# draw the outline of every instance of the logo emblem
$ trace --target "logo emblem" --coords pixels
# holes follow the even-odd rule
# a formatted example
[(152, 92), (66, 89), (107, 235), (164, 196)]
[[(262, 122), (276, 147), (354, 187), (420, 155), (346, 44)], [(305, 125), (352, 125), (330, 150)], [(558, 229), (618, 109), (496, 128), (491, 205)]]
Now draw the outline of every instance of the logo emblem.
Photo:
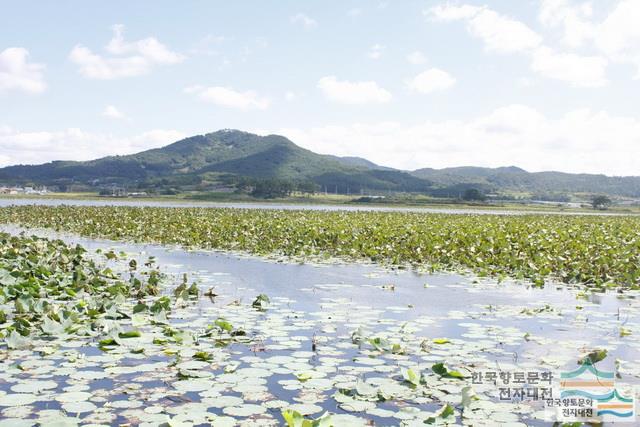
[(558, 416), (561, 421), (612, 422), (633, 422), (635, 418), (635, 406), (633, 389), (617, 382), (614, 372), (600, 370), (586, 358), (577, 369), (567, 372), (562, 372), (560, 376), (560, 399), (567, 404), (558, 408)]

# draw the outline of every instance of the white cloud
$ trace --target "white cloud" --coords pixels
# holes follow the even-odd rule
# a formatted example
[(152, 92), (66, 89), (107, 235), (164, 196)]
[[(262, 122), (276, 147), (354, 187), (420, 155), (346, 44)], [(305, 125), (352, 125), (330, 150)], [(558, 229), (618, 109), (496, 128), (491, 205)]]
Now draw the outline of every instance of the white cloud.
[(380, 164), (406, 169), (471, 165), (492, 167), (514, 165), (533, 171), (556, 170), (573, 172), (606, 173), (612, 175), (638, 175), (637, 159), (640, 155), (640, 118), (613, 116), (603, 111), (575, 110), (557, 118), (551, 118), (530, 107), (519, 105), (509, 105), (482, 116), (466, 120), (427, 121), (414, 124), (396, 122), (360, 123), (349, 125), (330, 125), (306, 129), (292, 128), (276, 129), (269, 132), (283, 134), (304, 147), (321, 153), (361, 156)]
[(629, 63), (635, 65), (637, 69), (636, 79), (640, 77), (640, 2), (636, 0), (623, 0), (617, 4), (615, 8), (597, 28), (595, 42), (599, 49), (605, 53), (612, 61), (623, 63)]
[(318, 25), (317, 21), (302, 13), (297, 14), (290, 17), (290, 23), (302, 25), (305, 29), (310, 30), (316, 28)]
[(378, 44), (373, 44), (375, 45), (371, 46), (367, 55), (370, 59), (376, 60), (381, 58), (384, 50), (385, 50), (385, 46)]
[(423, 64), (427, 62), (427, 58), (426, 57), (422, 52), (418, 51), (414, 51), (407, 55), (407, 61), (412, 64), (417, 65)]
[(144, 57), (153, 63), (162, 64), (175, 64), (183, 61), (184, 56), (170, 50), (156, 39), (152, 37), (133, 42), (126, 42), (124, 39), (124, 25), (113, 25), (114, 36), (106, 47), (107, 51), (115, 55), (138, 54)]
[[(531, 56), (531, 69), (542, 76), (566, 82), (575, 87), (601, 87), (609, 83), (606, 77), (607, 59), (598, 55), (587, 55), (558, 51), (542, 44), (542, 37), (523, 23), (492, 10), (485, 6), (457, 5), (446, 4), (434, 7), (424, 12), (431, 20), (448, 22), (460, 20), (465, 21), (470, 34), (482, 40), (486, 50), (502, 53), (523, 53)], [(589, 22), (592, 11), (589, 2), (575, 5), (566, 0), (542, 0), (539, 17), (542, 24), (550, 28), (561, 28), (563, 32), (563, 41), (570, 47), (577, 47), (596, 34), (596, 26)], [(640, 65), (640, 49), (637, 61)]]
[(636, 0), (624, 0), (618, 1), (607, 15), (600, 23), (593, 18), (593, 11), (590, 2), (577, 3), (567, 0), (542, 0), (539, 18), (542, 24), (551, 29), (561, 29), (563, 33), (563, 42), (572, 48), (583, 47), (589, 43), (605, 56), (612, 62), (633, 65), (637, 68), (636, 78), (640, 78), (640, 24), (640, 3)]
[(459, 20), (468, 20), (477, 15), (482, 8), (480, 7), (469, 5), (460, 5), (444, 4), (435, 6), (423, 12), (429, 18), (440, 21), (449, 22)]
[(12, 47), (0, 52), (0, 91), (16, 90), (31, 93), (42, 93), (46, 88), (43, 75), (44, 65), (36, 63), (31, 63), (28, 61), (29, 53), (26, 49), (19, 47)]
[(93, 79), (111, 80), (120, 78), (137, 76), (147, 74), (150, 70), (150, 64), (143, 57), (137, 56), (122, 58), (106, 58), (99, 55), (95, 54), (89, 49), (80, 45), (76, 45), (72, 50), (68, 58), (80, 67), (79, 71), (83, 76)]
[(129, 137), (116, 137), (111, 135), (90, 133), (77, 128), (72, 128), (56, 131), (20, 131), (6, 126), (0, 128), (0, 151), (4, 154), (0, 159), (0, 166), (4, 166), (16, 164), (37, 164), (55, 160), (89, 160), (109, 155), (134, 153), (148, 149), (160, 147), (184, 138), (184, 134), (178, 131), (157, 129)]
[(531, 50), (541, 44), (542, 38), (525, 24), (519, 21), (498, 13), (487, 7), (479, 7), (468, 5), (458, 6), (447, 4), (434, 7), (423, 12), (429, 19), (447, 22), (461, 20), (466, 22), (467, 28), (471, 35), (482, 40), (486, 50), (501, 53), (511, 53)]
[(242, 110), (249, 110), (256, 109), (263, 110), (269, 107), (270, 101), (266, 98), (259, 96), (255, 91), (248, 91), (240, 92), (231, 88), (218, 86), (211, 87), (195, 86), (184, 88), (185, 93), (196, 95), (199, 99), (224, 107)]
[(326, 76), (319, 80), (317, 86), (324, 93), (325, 97), (332, 101), (344, 104), (349, 104), (353, 105), (362, 104), (377, 104), (389, 102), (392, 98), (391, 93), (378, 85), (375, 81), (366, 81), (352, 82), (344, 80), (340, 81), (334, 76)]
[(576, 87), (600, 87), (607, 84), (606, 72), (607, 60), (598, 56), (582, 56), (570, 53), (558, 53), (547, 47), (540, 47), (533, 54), (532, 69), (543, 76), (559, 80), (565, 81)]
[(347, 13), (347, 15), (353, 17), (360, 16), (362, 13), (362, 9), (360, 8), (351, 8)]
[(455, 85), (456, 79), (447, 72), (437, 68), (431, 68), (419, 74), (408, 82), (408, 86), (415, 91), (426, 94), (438, 91), (443, 91)]
[(585, 42), (595, 36), (595, 26), (589, 21), (593, 13), (593, 11), (590, 3), (573, 4), (568, 0), (542, 0), (539, 16), (540, 22), (544, 25), (551, 28), (560, 28), (563, 32), (563, 36), (562, 41), (569, 46), (574, 48), (582, 46)]
[(488, 9), (484, 9), (469, 22), (469, 27), (472, 34), (476, 37), (482, 39), (487, 50), (503, 53), (508, 53), (524, 51), (538, 46), (541, 42), (541, 37), (522, 22), (510, 18)]
[(103, 116), (114, 119), (124, 119), (126, 118), (125, 114), (115, 107), (115, 106), (111, 105), (107, 105), (103, 111), (102, 114)]
[(114, 35), (105, 48), (109, 55), (100, 55), (93, 52), (87, 47), (80, 45), (76, 45), (69, 54), (69, 59), (79, 67), (79, 72), (87, 78), (107, 80), (143, 75), (149, 73), (154, 66), (176, 64), (182, 62), (186, 57), (169, 49), (155, 38), (151, 37), (132, 42), (125, 41), (123, 35), (124, 27), (120, 25), (113, 25)]

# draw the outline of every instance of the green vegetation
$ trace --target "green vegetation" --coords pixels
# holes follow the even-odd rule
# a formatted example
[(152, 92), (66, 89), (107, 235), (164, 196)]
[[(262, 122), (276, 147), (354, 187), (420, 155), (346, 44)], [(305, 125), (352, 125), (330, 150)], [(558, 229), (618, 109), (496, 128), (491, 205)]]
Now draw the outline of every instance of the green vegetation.
[(462, 199), (466, 201), (482, 201), (486, 200), (486, 195), (479, 190), (474, 188), (470, 188), (470, 189), (465, 190)]
[[(461, 280), (469, 286), (459, 288), (454, 299), (439, 302), (450, 308), (397, 305), (396, 292), (374, 277), (358, 299), (343, 294), (332, 284), (319, 284), (307, 289), (292, 289), (299, 284), (294, 276), (280, 295), (256, 294), (252, 277), (242, 276), (243, 291), (215, 274), (215, 269), (186, 273), (189, 264), (164, 264), (172, 255), (154, 257), (145, 252), (134, 254), (117, 251), (102, 242), (95, 253), (59, 240), (0, 234), (0, 372), (4, 378), (0, 398), (4, 425), (229, 425), (284, 425), (298, 427), (341, 427), (441, 425), (527, 425), (548, 422), (542, 400), (503, 401), (491, 383), (472, 381), (511, 363), (517, 351), (522, 368), (499, 370), (511, 376), (512, 372), (537, 371), (549, 374), (567, 364), (600, 363), (624, 341), (630, 358), (618, 374), (626, 381), (640, 377), (640, 366), (636, 363), (638, 344), (631, 333), (637, 326), (638, 292), (628, 291), (618, 305), (585, 303), (579, 310), (561, 298), (542, 304), (536, 299), (549, 293), (532, 289), (532, 298), (524, 300), (518, 287), (496, 285), (494, 280)], [(255, 244), (265, 223), (279, 230), (268, 238), (279, 238), (303, 225), (315, 224), (316, 243), (328, 246), (328, 239), (353, 251), (346, 239), (351, 234), (361, 246), (367, 236), (383, 248), (387, 240), (398, 249), (416, 233), (460, 219), (455, 225), (470, 233), (472, 219), (493, 239), (499, 230), (509, 230), (512, 245), (524, 243), (517, 229), (525, 226), (521, 219), (498, 217), (452, 217), (445, 215), (361, 214), (154, 208), (24, 208), (0, 209), (3, 220), (74, 227), (90, 234), (146, 240), (172, 236), (174, 242), (187, 244), (189, 240), (215, 242), (216, 233)], [(568, 226), (570, 233), (605, 234), (619, 246), (622, 233), (628, 242), (638, 238), (624, 218), (607, 219), (596, 217), (573, 223), (549, 222), (537, 241), (557, 239), (562, 226)], [(561, 324), (568, 336), (579, 336), (585, 355), (579, 355), (571, 340), (559, 351), (557, 340), (544, 335)], [(460, 300), (479, 291), (502, 297), (502, 304), (468, 304), (461, 312)], [(414, 288), (415, 297), (428, 301), (434, 288)], [(374, 292), (382, 292), (388, 306), (370, 305)], [(310, 241), (280, 241), (278, 246), (310, 246)], [(579, 298), (590, 290), (554, 292)], [(524, 217), (537, 222), (538, 231), (545, 217)], [(310, 238), (299, 230), (291, 239)], [(252, 220), (258, 227), (242, 231)], [(623, 304), (628, 313), (614, 315)], [(436, 337), (444, 329), (448, 337)], [(604, 246), (596, 237), (594, 245)]]
[[(121, 306), (125, 300), (134, 298), (146, 307), (143, 301), (151, 305), (159, 292), (159, 272), (153, 268), (153, 260), (148, 261), (148, 270), (137, 272), (136, 264), (130, 264), (128, 279), (107, 268), (102, 267), (92, 260), (81, 246), (70, 246), (59, 240), (51, 240), (32, 237), (17, 237), (0, 233), (0, 303), (3, 307), (0, 334), (5, 337), (9, 348), (25, 348), (31, 345), (29, 337), (44, 335), (54, 335), (83, 336), (92, 335), (104, 319), (129, 319), (133, 313), (127, 314)], [(116, 343), (121, 339), (140, 337), (138, 331), (121, 331), (117, 330), (103, 339), (103, 343)], [(107, 253), (104, 257), (112, 260), (115, 254)]]
[(235, 186), (238, 193), (245, 192), (255, 197), (271, 199), (278, 198), (289, 197), (295, 192), (301, 194), (314, 194), (319, 190), (319, 186), (311, 181), (305, 181), (297, 182), (275, 179), (261, 179), (239, 178)]
[(410, 172), (415, 176), (430, 181), (437, 188), (445, 189), (455, 198), (455, 190), (460, 190), (456, 186), (462, 184), (488, 192), (525, 192), (538, 196), (543, 196), (537, 200), (566, 201), (566, 194), (587, 193), (600, 193), (610, 195), (633, 197), (640, 197), (640, 177), (612, 177), (594, 174), (575, 174), (551, 171), (547, 172), (528, 172), (515, 166), (494, 168), (470, 167), (455, 167), (440, 169), (425, 168)]
[(192, 247), (247, 251), (256, 254), (276, 254), (294, 257), (337, 257), (401, 265), (410, 264), (435, 270), (467, 268), (480, 275), (506, 276), (531, 280), (541, 286), (547, 277), (566, 283), (582, 283), (597, 286), (639, 287), (640, 280), (640, 217), (626, 217), (538, 215), (503, 216), (495, 215), (465, 215), (374, 212), (333, 212), (188, 208), (64, 207), (25, 206), (0, 208), (0, 221), (31, 227), (42, 227), (72, 232), (91, 237), (182, 245)]
[(597, 195), (592, 198), (591, 202), (594, 209), (599, 209), (604, 210), (608, 208), (612, 203), (611, 199), (606, 196), (602, 195)]
[[(269, 187), (275, 181), (288, 183), (292, 186), (310, 182), (330, 192), (347, 193), (357, 193), (363, 190), (404, 191), (426, 191), (430, 186), (428, 182), (402, 171), (371, 168), (366, 163), (360, 164), (349, 158), (344, 161), (337, 157), (317, 154), (296, 145), (286, 138), (276, 135), (262, 136), (234, 130), (224, 130), (204, 135), (193, 136), (164, 147), (126, 156), (113, 156), (85, 162), (58, 161), (36, 166), (19, 165), (0, 169), (0, 182), (27, 184), (36, 183), (65, 188), (83, 185), (85, 189), (101, 189), (107, 193), (113, 188), (125, 187), (130, 191), (151, 191), (156, 194), (174, 194), (185, 191), (211, 191), (217, 189), (233, 189), (242, 179), (249, 179), (254, 187), (266, 183)], [(264, 196), (259, 188), (257, 196)]]
[(590, 195), (596, 193), (619, 197), (640, 198), (640, 177), (608, 177), (603, 175), (573, 174), (557, 172), (530, 173), (517, 167), (486, 168), (466, 167), (404, 171), (380, 166), (361, 158), (317, 154), (298, 146), (286, 138), (278, 135), (261, 136), (236, 130), (223, 130), (190, 137), (164, 147), (124, 156), (112, 156), (85, 162), (57, 161), (40, 165), (19, 165), (0, 168), (0, 184), (33, 186), (46, 185), (57, 191), (92, 191), (104, 194), (143, 193), (158, 195), (175, 195), (187, 193), (238, 192), (264, 198), (287, 196), (293, 191), (309, 194), (316, 192), (356, 195), (407, 193), (460, 200), (470, 189), (504, 201), (517, 193), (525, 198), (547, 201), (566, 202), (580, 194)]
[[(0, 239), (0, 353), (4, 362), (1, 373), (7, 378), (0, 394), (0, 405), (8, 425), (76, 425), (96, 420), (109, 424), (123, 424), (122, 420), (135, 420), (138, 425), (236, 425), (238, 421), (267, 420), (272, 426), (277, 419), (267, 409), (280, 409), (282, 421), (291, 426), (371, 426), (370, 417), (388, 418), (409, 405), (416, 409), (404, 416), (417, 422), (454, 421), (460, 417), (487, 417), (505, 410), (487, 399), (480, 406), (455, 395), (456, 407), (440, 403), (441, 396), (463, 389), (448, 378), (421, 371), (418, 366), (398, 372), (397, 361), (380, 352), (375, 365), (389, 365), (384, 371), (363, 362), (377, 357), (336, 332), (333, 323), (346, 324), (348, 315), (351, 322), (368, 323), (372, 313), (362, 309), (347, 314), (342, 307), (327, 311), (328, 319), (317, 319), (301, 311), (291, 317), (290, 300), (271, 303), (267, 295), (259, 295), (251, 306), (237, 302), (216, 306), (191, 294), (186, 296), (177, 289), (188, 287), (186, 277), (173, 291), (175, 298), (157, 295), (173, 285), (167, 277), (160, 282), (153, 258), (144, 263), (148, 270), (139, 271), (138, 262), (110, 251), (89, 254), (81, 246), (70, 246), (59, 240), (1, 234)], [(334, 333), (323, 332), (322, 349), (333, 357), (321, 357), (321, 364), (309, 362), (310, 352), (302, 350), (301, 330), (315, 323), (327, 326), (330, 319)], [(274, 398), (280, 387), (300, 391), (300, 396), (318, 394), (311, 403), (301, 403), (289, 397)], [(415, 354), (424, 338), (402, 329), (401, 340)], [(379, 374), (375, 381), (364, 381), (349, 373), (353, 370)], [(308, 414), (322, 411), (325, 404), (339, 411), (307, 419)], [(58, 407), (62, 410), (30, 410), (35, 402)], [(238, 319), (249, 331), (236, 329), (225, 317)], [(398, 335), (392, 322), (386, 321), (388, 329), (380, 333)], [(257, 353), (257, 345), (270, 345), (270, 352)], [(386, 410), (374, 412), (378, 402), (384, 402)], [(360, 413), (367, 410), (370, 414), (360, 417), (347, 412)], [(438, 407), (443, 407), (435, 412), (417, 410)], [(352, 357), (338, 357), (348, 349)], [(225, 315), (210, 323), (214, 314)], [(461, 355), (462, 347), (450, 350)], [(412, 383), (405, 386), (407, 372)], [(277, 379), (268, 385), (267, 378)]]

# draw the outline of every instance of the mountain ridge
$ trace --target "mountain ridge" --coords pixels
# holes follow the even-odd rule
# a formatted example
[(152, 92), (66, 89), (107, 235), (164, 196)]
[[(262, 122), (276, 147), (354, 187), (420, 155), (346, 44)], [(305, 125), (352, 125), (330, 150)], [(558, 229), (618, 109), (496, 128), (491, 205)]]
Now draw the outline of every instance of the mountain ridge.
[(224, 129), (219, 131), (188, 137), (165, 146), (127, 155), (115, 155), (87, 161), (55, 161), (38, 165), (17, 165), (0, 168), (0, 182), (9, 184), (68, 185), (83, 185), (94, 188), (116, 185), (157, 188), (186, 188), (200, 190), (222, 185), (234, 185), (241, 178), (264, 180), (272, 179), (313, 183), (319, 190), (328, 189), (332, 192), (351, 193), (378, 191), (414, 192), (454, 197), (469, 188), (474, 187), (486, 192), (528, 192), (535, 195), (553, 195), (557, 193), (600, 193), (619, 196), (640, 197), (640, 176), (613, 177), (600, 174), (575, 174), (555, 171), (529, 172), (516, 166), (508, 166), (493, 168), (465, 166), (436, 169), (424, 168), (408, 171), (382, 166), (360, 157), (319, 154), (299, 146), (280, 134), (262, 136), (234, 129)]
[(298, 146), (283, 136), (277, 135), (260, 136), (243, 131), (226, 129), (215, 132), (192, 136), (162, 147), (127, 155), (105, 157), (88, 161), (58, 161), (37, 165), (16, 165), (0, 169), (0, 181), (15, 183), (31, 182), (48, 185), (54, 185), (78, 183), (95, 186), (120, 185), (152, 185), (164, 180), (172, 184), (221, 181), (225, 183), (233, 177), (247, 177), (259, 179), (274, 179), (294, 181), (309, 181), (320, 187), (329, 187), (338, 192), (358, 192), (366, 190), (387, 191), (427, 191), (431, 186), (427, 180), (415, 177), (405, 171), (385, 170), (353, 165), (353, 160), (339, 161), (333, 156), (318, 154)]

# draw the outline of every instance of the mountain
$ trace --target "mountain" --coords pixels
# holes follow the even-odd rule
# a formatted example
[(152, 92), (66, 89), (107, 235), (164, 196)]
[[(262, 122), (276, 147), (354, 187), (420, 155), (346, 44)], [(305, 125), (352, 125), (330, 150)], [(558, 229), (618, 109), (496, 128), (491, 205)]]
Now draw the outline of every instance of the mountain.
[(462, 167), (439, 169), (424, 168), (410, 172), (384, 167), (359, 157), (342, 157), (318, 154), (298, 146), (285, 137), (276, 135), (261, 136), (236, 130), (221, 130), (216, 132), (189, 137), (164, 147), (124, 156), (111, 156), (89, 161), (56, 161), (40, 165), (18, 165), (0, 169), (0, 184), (23, 185), (71, 186), (77, 189), (100, 189), (118, 186), (157, 191), (208, 191), (235, 188), (243, 186), (255, 187), (257, 182), (289, 182), (308, 189), (313, 187), (317, 190), (350, 194), (394, 191), (423, 193), (443, 197), (458, 197), (471, 188), (487, 193), (498, 193), (505, 195), (525, 193), (532, 197), (547, 200), (560, 200), (576, 193), (599, 193), (618, 196), (640, 197), (640, 177), (610, 177), (602, 175), (543, 172), (531, 173), (514, 166), (496, 168)]
[(430, 181), (438, 188), (448, 188), (462, 185), (475, 187), (488, 192), (502, 191), (527, 192), (540, 196), (558, 193), (600, 193), (612, 195), (632, 197), (640, 197), (640, 177), (635, 176), (621, 177), (613, 177), (597, 174), (575, 174), (560, 172), (529, 172), (516, 166), (492, 168), (473, 167), (469, 166), (438, 169), (425, 168), (412, 171), (412, 175)]
[(386, 170), (396, 170), (396, 169), (379, 165), (373, 162), (366, 159), (360, 157), (348, 156), (342, 156), (344, 157), (329, 155), (329, 157), (344, 165), (349, 166), (359, 167), (371, 169)]
[(163, 185), (176, 186), (201, 185), (230, 182), (235, 177), (246, 177), (258, 179), (274, 179), (292, 181), (309, 181), (332, 192), (353, 193), (363, 190), (425, 192), (431, 187), (429, 182), (406, 172), (374, 167), (363, 159), (345, 158), (318, 154), (300, 147), (284, 137), (276, 135), (261, 136), (236, 130), (223, 130), (187, 138), (164, 147), (124, 156), (112, 156), (90, 161), (56, 161), (40, 165), (18, 165), (0, 169), (0, 182), (15, 184), (36, 184), (53, 185), (82, 184), (96, 187), (114, 185), (145, 187)]

